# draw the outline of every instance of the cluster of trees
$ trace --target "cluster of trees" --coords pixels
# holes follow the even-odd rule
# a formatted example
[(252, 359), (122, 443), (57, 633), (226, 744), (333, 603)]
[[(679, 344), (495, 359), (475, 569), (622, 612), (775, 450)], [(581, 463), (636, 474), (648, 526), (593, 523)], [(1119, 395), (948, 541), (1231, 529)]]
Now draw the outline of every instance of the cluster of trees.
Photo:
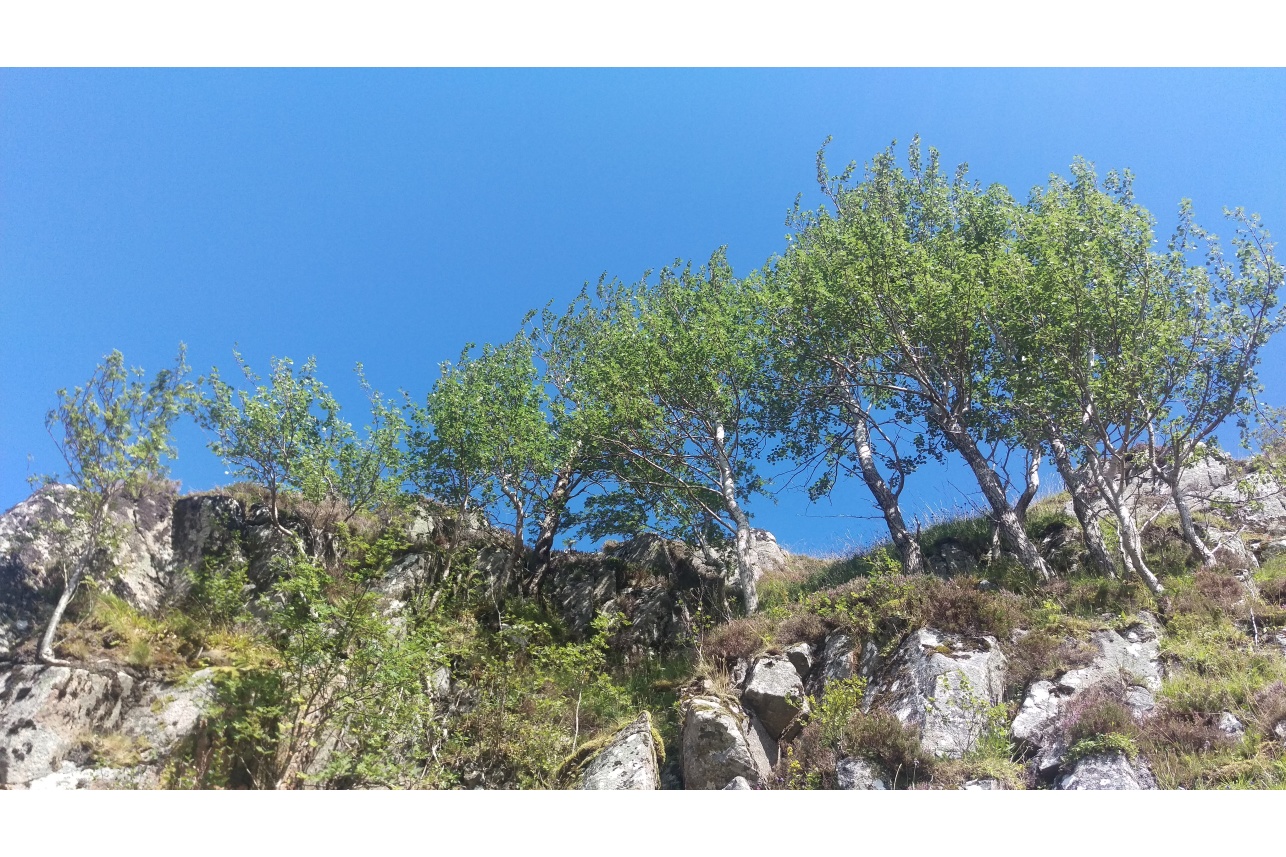
[[(1232, 252), (1195, 223), (1186, 203), (1168, 245), (1158, 247), (1154, 218), (1133, 199), (1129, 172), (1100, 176), (1083, 160), (1018, 202), (1004, 187), (971, 182), (964, 167), (949, 173), (916, 139), (902, 167), (891, 149), (833, 176), (819, 152), (817, 178), (828, 205), (791, 213), (789, 244), (760, 270), (736, 277), (721, 250), (700, 267), (678, 262), (632, 284), (605, 278), (583, 290), (565, 312), (530, 313), (508, 343), (465, 348), (423, 398), (394, 402), (369, 389), (372, 422), (360, 433), (348, 423), (309, 363), (274, 362), (265, 382), (236, 355), (248, 384), (239, 390), (214, 373), (196, 385), (169, 369), (150, 386), (124, 383), (118, 355), (110, 359), (111, 397), (99, 381), (61, 397), (55, 413), (71, 440), (87, 430), (113, 449), (104, 477), (84, 468), (102, 449), (63, 445), (75, 483), (93, 495), (137, 468), (157, 470), (173, 416), (187, 407), (211, 434), (211, 448), (235, 473), (264, 485), (275, 523), (283, 489), (347, 517), (416, 491), (456, 511), (460, 522), (481, 514), (513, 535), (510, 573), (528, 593), (539, 593), (557, 535), (574, 528), (592, 538), (652, 530), (699, 545), (710, 562), (736, 568), (747, 611), (757, 606), (749, 503), (770, 491), (763, 466), (784, 461), (808, 478), (814, 499), (854, 476), (868, 487), (906, 571), (924, 570), (923, 552), (899, 502), (906, 485), (925, 462), (957, 455), (968, 465), (986, 502), (998, 541), (1039, 579), (1051, 573), (1023, 526), (1045, 460), (1054, 464), (1071, 494), (1091, 561), (1106, 576), (1122, 568), (1162, 591), (1142, 555), (1136, 505), (1141, 476), (1171, 487), (1187, 541), (1204, 559), (1213, 559), (1178, 488), (1185, 471), (1228, 420), (1246, 421), (1257, 406), (1257, 369), (1264, 344), (1286, 321), (1275, 304), (1284, 273), (1258, 217), (1231, 210)], [(83, 409), (96, 396), (138, 406), (116, 430), (110, 411)], [(1101, 524), (1106, 518), (1118, 544), (1110, 548)]]

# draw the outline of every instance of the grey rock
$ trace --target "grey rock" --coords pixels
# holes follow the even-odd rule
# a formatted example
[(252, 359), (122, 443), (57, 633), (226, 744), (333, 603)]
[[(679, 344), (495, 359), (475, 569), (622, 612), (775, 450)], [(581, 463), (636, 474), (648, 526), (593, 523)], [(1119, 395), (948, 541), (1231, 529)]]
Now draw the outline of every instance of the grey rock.
[(1221, 713), (1216, 725), (1219, 730), (1230, 737), (1239, 738), (1244, 734), (1245, 728), (1241, 721), (1230, 712), (1225, 711)]
[(839, 790), (887, 790), (887, 786), (876, 765), (864, 759), (850, 757), (839, 760), (836, 767), (836, 772)]
[(852, 677), (857, 674), (858, 666), (856, 662), (856, 645), (853, 639), (845, 632), (837, 630), (831, 632), (825, 640), (821, 660), (821, 678), (823, 684)]
[(159, 787), (155, 772), (146, 767), (81, 769), (69, 761), (64, 761), (57, 771), (31, 781), (25, 787), (32, 791), (60, 791), (82, 789), (153, 789)]
[(14, 668), (0, 676), (0, 785), (24, 784), (52, 773), (84, 736), (94, 731), (110, 731), (118, 726), (133, 689), (133, 679), (125, 673), (101, 673), (68, 667), (29, 665)]
[(869, 687), (863, 703), (865, 708), (880, 707), (894, 714), (900, 721), (918, 728), (922, 745), (935, 755), (957, 758), (972, 749), (990, 726), (987, 709), (999, 703), (1004, 689), (1006, 660), (994, 638), (972, 639), (928, 629), (921, 629), (911, 633), (880, 672), (878, 680)]
[(738, 776), (733, 778), (722, 790), (753, 790), (753, 788), (744, 776)]
[(756, 661), (747, 678), (742, 700), (759, 718), (774, 739), (781, 737), (787, 727), (796, 716), (808, 711), (808, 704), (804, 697), (803, 682), (792, 660), (785, 656), (768, 656)]
[(1015, 739), (1036, 749), (1034, 765), (1039, 773), (1048, 777), (1057, 771), (1070, 744), (1059, 717), (1072, 700), (1091, 688), (1104, 684), (1116, 689), (1133, 715), (1141, 720), (1151, 717), (1156, 707), (1155, 695), (1162, 683), (1159, 644), (1155, 620), (1145, 612), (1122, 634), (1112, 630), (1093, 632), (1091, 641), (1099, 653), (1088, 666), (1066, 672), (1055, 681), (1038, 681), (1031, 686), (1011, 726), (1011, 733)]
[(644, 712), (632, 723), (616, 734), (608, 745), (604, 747), (584, 769), (581, 788), (587, 790), (657, 790), (660, 784), (660, 774), (649, 712)]
[(756, 715), (750, 714), (746, 723), (746, 732), (747, 742), (753, 762), (758, 770), (769, 772), (780, 761), (780, 748), (778, 742), (769, 732)]
[(1155, 780), (1141, 760), (1131, 761), (1123, 753), (1108, 753), (1085, 757), (1074, 763), (1069, 771), (1057, 781), (1058, 790), (1151, 790), (1156, 788)]
[(805, 642), (800, 642), (786, 649), (784, 653), (794, 666), (799, 675), (806, 678), (811, 673), (815, 659), (812, 646)]
[(147, 685), (136, 703), (123, 713), (120, 728), (122, 733), (135, 739), (144, 749), (145, 759), (152, 760), (165, 757), (172, 752), (184, 741), (194, 735), (215, 704), (214, 669), (203, 669), (189, 676), (184, 682), (173, 684)]
[(980, 778), (966, 781), (962, 786), (962, 790), (1004, 790), (1004, 786), (999, 780), (992, 778)]
[(756, 752), (752, 753), (750, 736), (757, 733), (746, 715), (715, 696), (691, 696), (683, 700), (682, 758), (684, 787), (689, 790), (719, 790), (739, 775), (756, 784), (762, 783), (770, 773), (770, 761), (763, 747), (762, 737), (755, 741)]
[[(16, 620), (26, 620), (31, 628), (42, 624), (50, 604), (61, 588), (56, 541), (48, 528), (71, 521), (69, 501), (75, 490), (70, 485), (46, 485), (0, 517), (0, 601), (7, 609), (0, 609), (0, 636), (14, 636)], [(110, 518), (121, 538), (99, 574), (109, 579), (111, 590), (140, 611), (149, 612), (159, 608), (171, 585), (173, 569), (171, 540), (173, 489), (167, 485), (161, 490), (145, 492), (138, 497), (120, 497), (111, 507)]]

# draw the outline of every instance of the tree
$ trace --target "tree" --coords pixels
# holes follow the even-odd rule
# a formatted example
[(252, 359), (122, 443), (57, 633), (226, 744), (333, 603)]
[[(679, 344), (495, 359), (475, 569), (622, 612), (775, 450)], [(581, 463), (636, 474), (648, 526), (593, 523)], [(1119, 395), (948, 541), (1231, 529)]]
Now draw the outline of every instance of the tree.
[(205, 381), (210, 393), (203, 396), (198, 418), (200, 425), (214, 434), (208, 447), (229, 466), (231, 474), (251, 480), (265, 487), (271, 521), (283, 534), (290, 534), (280, 521), (280, 497), (283, 490), (296, 489), (306, 500), (321, 501), (328, 490), (328, 469), (338, 447), (336, 442), (348, 427), (339, 419), (339, 405), (316, 375), (316, 361), (312, 357), (295, 373), (292, 360), (272, 358), (270, 375), (266, 386), (234, 348), (234, 356), (246, 380), (255, 387), (252, 393), (234, 388), (222, 379), (216, 367)]
[(410, 433), (411, 479), (420, 490), (456, 510), (457, 530), (467, 521), (470, 510), (488, 514), (501, 497), (506, 502), (511, 548), (505, 575), (511, 579), (525, 555), (524, 533), (547, 480), (556, 477), (555, 437), (547, 412), (547, 397), (534, 362), (534, 346), (525, 330), (501, 346), (486, 345), (475, 357), (472, 343), (464, 348), (457, 363), (445, 363), (423, 407), (413, 407)]
[(111, 572), (107, 566), (121, 535), (110, 513), (117, 500), (165, 471), (164, 460), (175, 456), (170, 427), (188, 405), (194, 390), (186, 378), (185, 348), (181, 345), (173, 367), (159, 371), (149, 384), (140, 368), (127, 368), (119, 350), (107, 355), (83, 387), (57, 391), (58, 405), (46, 413), (46, 425), (66, 465), (66, 477), (74, 490), (68, 494), (69, 520), (57, 535), (59, 560), (64, 580), (63, 590), (41, 638), (38, 656), (45, 664), (65, 664), (55, 657), (53, 645), (58, 625), (82, 581)]
[[(1177, 303), (1178, 347), (1168, 354), (1160, 376), (1158, 416), (1147, 424), (1148, 463), (1155, 476), (1170, 489), (1185, 540), (1206, 565), (1215, 563), (1215, 556), (1196, 530), (1187, 499), (1181, 489), (1182, 473), (1229, 418), (1236, 417), (1244, 424), (1254, 407), (1259, 386), (1257, 370), (1263, 345), (1286, 324), (1286, 316), (1277, 311), (1277, 293), (1283, 282), (1283, 266), (1275, 259), (1274, 246), (1258, 217), (1238, 209), (1224, 214), (1236, 224), (1233, 261), (1227, 259), (1216, 236), (1193, 224), (1190, 203), (1183, 201), (1179, 226), (1169, 247), (1166, 296)], [(1186, 253), (1199, 248), (1205, 251), (1204, 266), (1188, 264)]]
[(611, 475), (619, 489), (588, 498), (582, 520), (592, 537), (651, 529), (698, 541), (707, 559), (721, 564), (715, 541), (730, 540), (747, 612), (757, 609), (755, 558), (746, 499), (765, 490), (754, 463), (767, 438), (763, 409), (767, 341), (763, 335), (762, 287), (757, 279), (736, 279), (721, 249), (700, 270), (678, 263), (661, 271), (655, 286), (644, 280), (630, 288), (618, 282), (599, 284), (600, 309), (589, 342), (585, 384), (610, 415), (614, 433), (595, 438), (613, 461)]
[[(836, 177), (829, 174), (822, 152), (818, 158), (818, 180), (836, 212), (820, 211), (797, 237), (800, 254), (821, 254), (826, 286), (841, 297), (846, 335), (856, 347), (841, 353), (833, 368), (839, 386), (848, 381), (853, 425), (870, 424), (877, 405), (900, 414), (903, 424), (923, 425), (929, 433), (921, 442), (926, 449), (942, 442), (961, 455), (977, 480), (1002, 539), (1027, 569), (1046, 579), (1050, 570), (1028, 535), (1007, 489), (1009, 481), (997, 463), (1001, 449), (1031, 443), (1004, 420), (995, 368), (1000, 353), (981, 319), (1008, 295), (1020, 273), (1014, 245), (1016, 206), (1005, 189), (968, 183), (964, 165), (949, 179), (941, 170), (938, 153), (931, 148), (925, 161), (917, 137), (908, 151), (909, 173), (898, 167), (891, 148), (876, 156), (859, 183), (851, 183), (855, 164)], [(894, 513), (894, 497), (882, 497), (876, 473), (864, 466), (864, 477), (882, 506), (899, 549), (910, 554), (910, 539)]]

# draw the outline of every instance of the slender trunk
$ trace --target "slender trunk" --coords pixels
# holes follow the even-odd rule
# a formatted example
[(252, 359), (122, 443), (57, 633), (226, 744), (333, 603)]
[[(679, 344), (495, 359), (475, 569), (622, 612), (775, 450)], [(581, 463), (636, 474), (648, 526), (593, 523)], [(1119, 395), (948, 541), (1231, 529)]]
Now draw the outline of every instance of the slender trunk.
[(53, 646), (56, 630), (67, 608), (71, 601), (80, 582), (81, 573), (77, 571), (66, 582), (61, 595), (48, 622), (39, 646), (38, 657), (42, 663), (54, 666), (63, 666), (68, 665), (68, 661), (56, 658)]
[(1025, 525), (1028, 510), (1039, 489), (1040, 481), (1039, 474), (1040, 450), (1028, 451), (1030, 458), (1027, 468), (1025, 489), (1015, 504), (1015, 513), (1020, 521)]
[(1192, 517), (1190, 507), (1181, 490), (1181, 482), (1177, 466), (1170, 474), (1161, 474), (1162, 479), (1167, 483), (1171, 490), (1171, 495), (1179, 516), (1182, 534), (1185, 540), (1192, 549), (1201, 559), (1205, 566), (1213, 566), (1217, 561), (1213, 552), (1205, 543), (1196, 530)]
[(65, 612), (96, 556), (106, 525), (107, 518), (114, 497), (110, 493), (96, 501), (88, 530), (72, 570), (64, 572), (64, 587), (47, 624), (38, 648), (38, 660), (48, 665), (66, 665), (70, 662), (56, 658), (53, 645), (56, 632)]
[[(1141, 540), (1134, 518), (1133, 509), (1126, 495), (1128, 486), (1114, 487), (1102, 472), (1097, 456), (1092, 455), (1087, 460), (1088, 469), (1101, 496), (1107, 504), (1117, 521), (1121, 551), (1127, 567), (1135, 571), (1156, 596), (1164, 595), (1164, 588), (1149, 568), (1144, 558)], [(1122, 479), (1128, 478), (1123, 470)]]
[(862, 478), (881, 510), (892, 540), (898, 552), (906, 574), (922, 574), (926, 570), (923, 555), (918, 542), (908, 529), (901, 512), (898, 498), (880, 474), (870, 441), (869, 428), (865, 416), (855, 404), (848, 402), (850, 425), (853, 429), (855, 449)]
[(546, 574), (550, 566), (554, 541), (560, 526), (565, 505), (573, 486), (573, 475), (570, 466), (559, 471), (541, 519), (538, 535), (534, 547), (533, 572), (525, 590), (528, 595), (539, 594)]
[(725, 507), (735, 523), (736, 531), (735, 541), (739, 576), (743, 589), (746, 613), (751, 614), (758, 608), (755, 568), (751, 550), (751, 536), (748, 516), (739, 504), (736, 494), (736, 485), (731, 465), (725, 450), (725, 430), (723, 424), (718, 424), (715, 439), (720, 482), (720, 492), (723, 498)]
[(1003, 484), (963, 425), (953, 416), (939, 408), (935, 408), (940, 427), (952, 445), (962, 456), (973, 472), (986, 499), (992, 508), (993, 515), (1006, 546), (1016, 554), (1024, 567), (1044, 580), (1049, 580), (1052, 576), (1049, 567), (1027, 534), (1018, 516), (1008, 500)]
[(1074, 512), (1082, 529), (1083, 539), (1093, 567), (1101, 574), (1109, 578), (1115, 578), (1115, 565), (1109, 554), (1089, 498), (1089, 490), (1080, 474), (1076, 472), (1065, 444), (1051, 431), (1048, 436), (1057, 469), (1071, 495)]

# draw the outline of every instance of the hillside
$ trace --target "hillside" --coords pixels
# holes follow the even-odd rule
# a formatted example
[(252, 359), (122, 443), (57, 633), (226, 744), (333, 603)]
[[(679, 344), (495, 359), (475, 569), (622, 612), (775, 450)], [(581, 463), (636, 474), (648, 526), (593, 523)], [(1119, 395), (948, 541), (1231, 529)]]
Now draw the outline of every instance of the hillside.
[(277, 524), (256, 486), (179, 496), (163, 481), (118, 501), (111, 512), (125, 534), (97, 561), (106, 584), (80, 588), (59, 633), (56, 665), (39, 662), (38, 637), (61, 588), (52, 542), (70, 488), (47, 486), (0, 518), (0, 778), (4, 788), (767, 788), (771, 789), (1270, 788), (1286, 786), (1286, 508), (1262, 458), (1238, 462), (1213, 452), (1187, 472), (1181, 489), (1217, 562), (1204, 564), (1185, 543), (1168, 489), (1138, 481), (1146, 562), (1164, 586), (1160, 597), (1118, 563), (1114, 579), (1092, 572), (1068, 496), (1056, 495), (1030, 507), (1024, 527), (1055, 575), (1044, 582), (994, 544), (987, 519), (961, 519), (919, 533), (927, 572), (907, 575), (890, 547), (832, 561), (786, 554), (764, 531), (753, 534), (759, 610), (745, 616), (736, 561), (648, 534), (590, 553), (556, 552), (538, 592), (523, 592), (534, 550), (514, 558), (512, 535), (420, 500), (396, 513), (343, 516), (284, 494)]

